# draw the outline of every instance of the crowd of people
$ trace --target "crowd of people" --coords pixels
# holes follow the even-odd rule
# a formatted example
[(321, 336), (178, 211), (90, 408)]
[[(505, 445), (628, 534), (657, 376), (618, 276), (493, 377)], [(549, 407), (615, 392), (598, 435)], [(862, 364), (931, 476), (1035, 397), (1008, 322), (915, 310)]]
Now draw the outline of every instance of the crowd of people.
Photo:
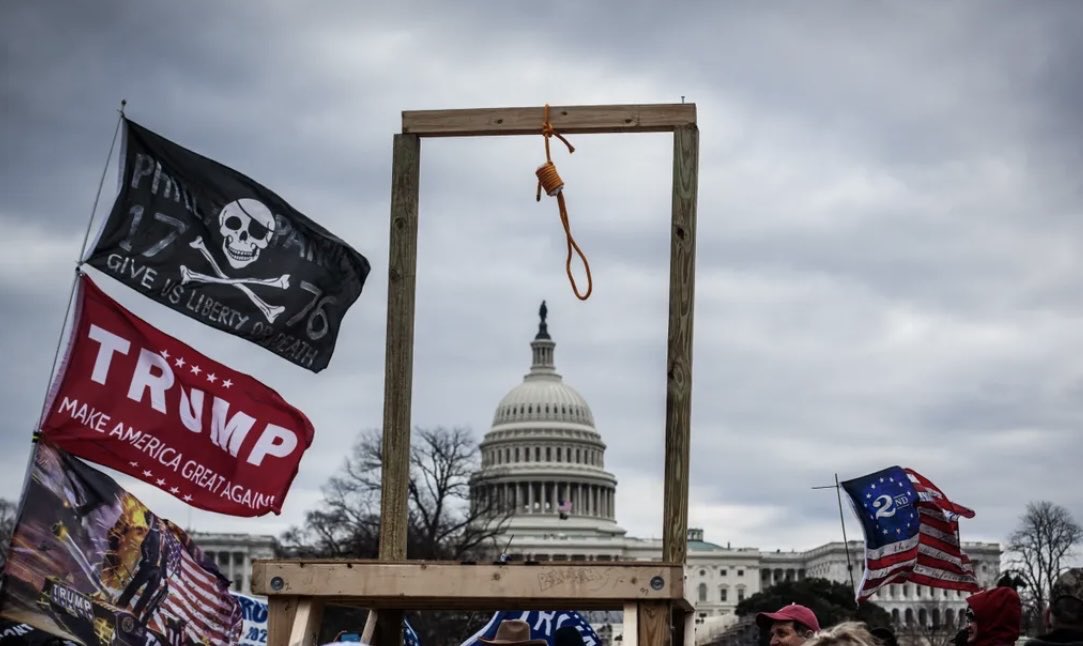
[[(822, 629), (814, 612), (805, 606), (791, 603), (774, 613), (759, 613), (755, 619), (761, 630), (768, 634), (770, 646), (899, 646), (891, 629), (883, 627), (871, 628), (860, 622), (845, 622), (827, 629)], [(1021, 637), (1022, 605), (1018, 592), (1009, 583), (976, 593), (967, 598), (966, 625), (955, 637), (955, 646), (1014, 646)], [(1083, 646), (1083, 568), (1073, 568), (1063, 573), (1053, 585), (1048, 606), (1043, 616), (1045, 631), (1037, 637), (1026, 640), (1024, 646)]]
[[(860, 622), (848, 621), (829, 628), (822, 628), (815, 613), (806, 606), (793, 603), (773, 612), (758, 613), (756, 622), (770, 646), (899, 646), (895, 634), (887, 627), (871, 628)], [(1018, 592), (1009, 581), (996, 587), (976, 593), (967, 598), (966, 625), (955, 637), (953, 646), (1015, 646), (1021, 637), (1022, 603)], [(1061, 574), (1052, 587), (1049, 604), (1043, 615), (1044, 631), (1037, 637), (1026, 640), (1022, 646), (1083, 646), (1083, 568), (1072, 568)], [(557, 630), (551, 643), (544, 639), (532, 638), (529, 623), (519, 620), (507, 620), (502, 622), (493, 638), (477, 640), (483, 646), (585, 646), (586, 642), (575, 628), (568, 627)]]

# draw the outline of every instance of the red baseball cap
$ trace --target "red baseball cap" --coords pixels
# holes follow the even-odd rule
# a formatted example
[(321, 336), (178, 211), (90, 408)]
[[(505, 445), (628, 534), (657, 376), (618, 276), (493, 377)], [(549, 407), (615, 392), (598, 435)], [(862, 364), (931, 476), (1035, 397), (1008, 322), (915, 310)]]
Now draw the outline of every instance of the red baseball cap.
[(820, 626), (814, 613), (809, 608), (792, 602), (791, 604), (774, 613), (758, 613), (756, 617), (756, 624), (762, 628), (766, 628), (772, 623), (778, 621), (792, 621), (802, 625), (808, 629), (815, 631), (820, 631)]

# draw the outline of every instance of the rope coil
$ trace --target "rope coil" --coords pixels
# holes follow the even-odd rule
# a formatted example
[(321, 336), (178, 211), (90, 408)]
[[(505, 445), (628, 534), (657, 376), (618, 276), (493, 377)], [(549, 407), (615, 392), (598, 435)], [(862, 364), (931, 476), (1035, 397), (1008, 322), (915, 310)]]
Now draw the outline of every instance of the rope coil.
[[(549, 105), (545, 103), (543, 122), (541, 132), (545, 144), (546, 162), (535, 171), (538, 179), (536, 201), (540, 201), (543, 188), (548, 196), (557, 198), (560, 217), (566, 236), (567, 248), (566, 273), (577, 298), (584, 301), (591, 295), (593, 286), (591, 272), (588, 260), (571, 233), (569, 218), (563, 193), (564, 183), (551, 159), (550, 138), (555, 136), (566, 145), (570, 153), (574, 153), (575, 149), (560, 133), (555, 130), (549, 120)], [(585, 269), (587, 284), (585, 293), (581, 293), (571, 269), (573, 251), (579, 256)]]

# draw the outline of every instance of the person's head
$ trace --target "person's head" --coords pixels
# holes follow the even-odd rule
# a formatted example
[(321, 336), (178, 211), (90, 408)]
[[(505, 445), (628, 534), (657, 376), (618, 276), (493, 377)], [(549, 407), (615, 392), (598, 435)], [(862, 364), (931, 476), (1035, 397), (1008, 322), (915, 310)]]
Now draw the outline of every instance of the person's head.
[(897, 638), (891, 628), (887, 627), (876, 627), (869, 630), (870, 634), (883, 646), (898, 646)]
[(806, 642), (804, 646), (878, 646), (879, 643), (863, 623), (856, 622), (844, 622), (833, 627), (816, 633)]
[(503, 620), (500, 625), (493, 639), (479, 638), (479, 642), (486, 646), (548, 646), (547, 640), (541, 639), (531, 639), (531, 631), (528, 623), (521, 620)]
[(966, 612), (967, 628), (967, 640), (969, 644), (977, 646), (992, 644), (1014, 643), (1019, 638), (1021, 630), (1022, 606), (1018, 593), (1011, 587), (995, 587), (972, 595), (966, 601), (968, 608)]
[(1046, 621), (1053, 629), (1066, 628), (1083, 630), (1083, 568), (1071, 568), (1060, 575), (1051, 590), (1050, 606), (1046, 611)]
[(773, 613), (759, 613), (756, 617), (756, 622), (760, 629), (769, 633), (770, 637), (770, 646), (800, 646), (821, 628), (815, 615), (809, 608), (793, 603)]
[(553, 646), (584, 646), (585, 642), (581, 633), (575, 627), (569, 626), (565, 626), (560, 628), (554, 633)]

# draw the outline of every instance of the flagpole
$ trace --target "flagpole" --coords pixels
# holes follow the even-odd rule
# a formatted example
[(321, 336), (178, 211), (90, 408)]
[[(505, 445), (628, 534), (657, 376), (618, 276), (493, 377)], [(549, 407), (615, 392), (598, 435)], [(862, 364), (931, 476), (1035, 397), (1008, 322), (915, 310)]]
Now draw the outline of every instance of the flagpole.
[(120, 128), (124, 118), (124, 110), (127, 102), (122, 98), (116, 125), (90, 214), (83, 240), (80, 246), (78, 256), (76, 260), (76, 271), (71, 284), (68, 301), (58, 339), (51, 368), (47, 376), (47, 382), (45, 400), (48, 401), (49, 393), (60, 356), (61, 348), (64, 344), (64, 333), (67, 327), (78, 282), (79, 271), (93, 225), (105, 179)]
[(838, 505), (840, 516), (840, 523), (842, 527), (842, 531), (844, 540), (845, 553), (847, 558), (848, 572), (852, 588), (855, 590), (855, 595), (857, 590), (853, 574), (853, 567), (849, 549), (845, 526), (844, 515), (841, 498), (841, 488), (837, 473), (835, 473), (835, 487), (838, 501)]
[(840, 520), (844, 542), (844, 548), (846, 556), (848, 573), (851, 585), (856, 595), (856, 584), (854, 579), (852, 562), (845, 525), (843, 508), (841, 498), (841, 486), (836, 472), (835, 475), (835, 485), (818, 486), (810, 487), (814, 490), (831, 489), (836, 490)]
[[(122, 99), (118, 118), (92, 208), (86, 231), (76, 261), (76, 270), (69, 292), (69, 296), (57, 342), (51, 367), (47, 375), (47, 381), (42, 407), (48, 406), (49, 396), (61, 350), (64, 345), (64, 334), (67, 327), (78, 283), (79, 270), (96, 213), (109, 163), (112, 157), (120, 127), (123, 120), (126, 101)], [(32, 435), (32, 448), (28, 460), (20, 496), (15, 511), (15, 521), (17, 525), (24, 506), (32, 471), (35, 463), (41, 424), (46, 413), (43, 409)], [(4, 546), (4, 557), (9, 557), (14, 537), (14, 532)], [(2, 590), (2, 581), (0, 581), (0, 590)]]

